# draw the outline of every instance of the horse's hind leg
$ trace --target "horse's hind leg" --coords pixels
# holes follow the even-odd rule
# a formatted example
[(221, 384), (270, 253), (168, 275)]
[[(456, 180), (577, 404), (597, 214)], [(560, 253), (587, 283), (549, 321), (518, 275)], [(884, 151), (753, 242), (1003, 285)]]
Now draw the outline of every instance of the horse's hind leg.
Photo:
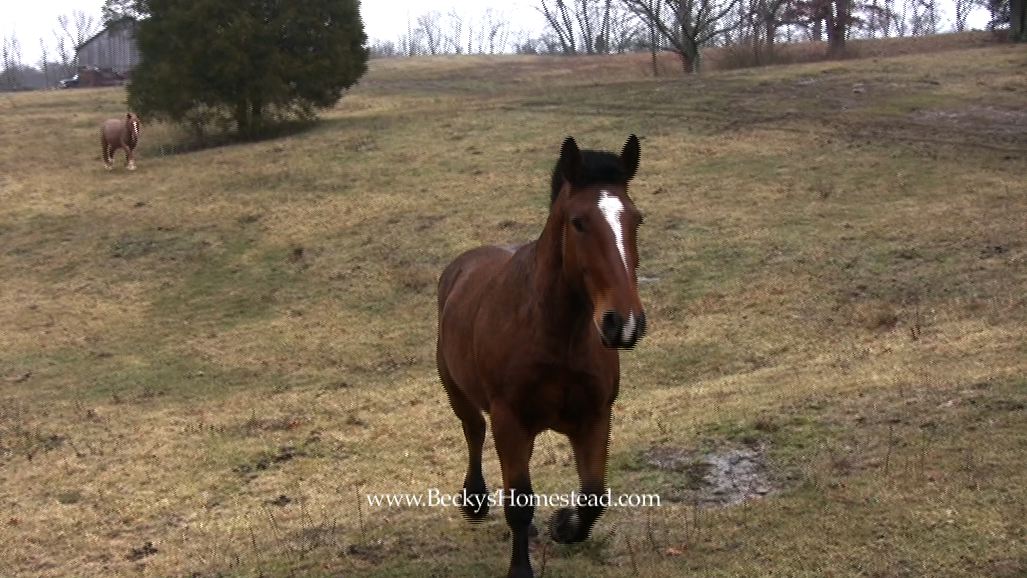
[(447, 393), (450, 404), (454, 412), (461, 421), (468, 451), (468, 466), (463, 485), (464, 494), (460, 508), (464, 516), (473, 522), (481, 521), (487, 516), (489, 509), (487, 488), (482, 471), (482, 454), (486, 428), (486, 423), (482, 413), (455, 384), (443, 365), (439, 363), (439, 374)]
[(113, 170), (113, 151), (111, 146), (105, 139), (101, 139), (102, 150), (102, 154), (104, 165), (107, 170)]

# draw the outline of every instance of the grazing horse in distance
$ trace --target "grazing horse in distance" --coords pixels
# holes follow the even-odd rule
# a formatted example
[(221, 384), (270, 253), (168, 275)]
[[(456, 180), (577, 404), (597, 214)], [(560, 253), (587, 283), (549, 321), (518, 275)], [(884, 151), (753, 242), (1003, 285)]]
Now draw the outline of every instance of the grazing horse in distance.
[(138, 116), (129, 111), (124, 118), (112, 118), (105, 121), (101, 128), (101, 140), (103, 160), (106, 169), (111, 170), (113, 166), (113, 160), (116, 149), (123, 148), (126, 152), (127, 170), (135, 170), (134, 151), (138, 144), (140, 131), (140, 124)]
[(565, 139), (551, 181), (551, 204), (547, 221), (538, 240), (513, 248), (486, 245), (461, 254), (443, 271), (439, 283), (438, 371), (452, 409), (461, 421), (469, 455), (460, 509), (470, 521), (480, 521), (487, 515), (489, 494), (482, 472), (482, 452), (486, 426), (483, 412), (488, 413), (502, 473), (504, 514), (511, 531), (512, 551), (508, 576), (520, 578), (533, 576), (528, 550), (534, 507), (529, 467), (535, 436), (550, 429), (569, 437), (581, 487), (574, 506), (557, 510), (549, 522), (550, 536), (559, 543), (583, 542), (603, 510), (612, 405), (618, 393), (620, 374), (618, 349), (631, 349), (646, 331), (646, 319), (638, 293), (636, 233), (643, 219), (626, 190), (639, 165), (640, 141), (631, 134), (619, 155), (604, 151), (580, 150), (572, 136)]

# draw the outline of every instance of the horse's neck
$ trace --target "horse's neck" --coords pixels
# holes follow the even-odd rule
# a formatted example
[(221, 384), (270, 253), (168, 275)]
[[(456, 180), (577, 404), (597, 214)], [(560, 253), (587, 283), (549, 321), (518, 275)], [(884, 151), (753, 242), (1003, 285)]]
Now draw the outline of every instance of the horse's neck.
[(122, 141), (126, 146), (134, 147), (136, 143), (135, 141), (133, 129), (133, 123), (126, 119), (122, 119)]
[(556, 214), (551, 214), (541, 235), (534, 245), (534, 258), (528, 264), (534, 268), (530, 277), (533, 284), (529, 293), (535, 297), (534, 308), (540, 317), (540, 322), (565, 330), (574, 330), (587, 323), (591, 316), (589, 301), (580, 288), (573, 286), (565, 277), (562, 260), (562, 221)]

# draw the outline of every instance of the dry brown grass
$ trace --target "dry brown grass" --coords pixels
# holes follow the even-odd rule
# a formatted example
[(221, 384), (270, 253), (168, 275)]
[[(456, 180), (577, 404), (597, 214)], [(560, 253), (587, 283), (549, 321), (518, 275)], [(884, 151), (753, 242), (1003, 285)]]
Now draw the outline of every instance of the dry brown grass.
[[(119, 90), (87, 90), (0, 97), (0, 574), (32, 576), (492, 575), (506, 567), (505, 527), (498, 512), (479, 528), (466, 525), (454, 509), (368, 509), (368, 492), (456, 491), (463, 474), (463, 440), (433, 374), (434, 278), (450, 257), (481, 242), (519, 242), (537, 234), (546, 213), (545, 176), (566, 133), (587, 147), (617, 147), (629, 131), (643, 136), (643, 165), (632, 195), (647, 216), (641, 239), (643, 295), (654, 324), (638, 350), (624, 356), (624, 387), (617, 405), (609, 480), (616, 491), (679, 495), (684, 479), (640, 459), (651, 447), (692, 448), (763, 444), (781, 491), (739, 507), (698, 511), (686, 499), (651, 510), (609, 510), (589, 544), (569, 549), (540, 541), (532, 556), (548, 577), (692, 574), (708, 576), (1017, 576), (1027, 569), (1024, 499), (1027, 248), (1023, 180), (1027, 139), (1023, 50), (1001, 47), (735, 71), (692, 78), (654, 79), (633, 59), (455, 58), (376, 61), (367, 79), (314, 129), (277, 140), (170, 155), (175, 131), (147, 125), (138, 172), (103, 172), (94, 136), (99, 121), (123, 107)], [(540, 492), (568, 492), (572, 470), (564, 441), (549, 434), (539, 441), (532, 473)], [(490, 443), (485, 477), (500, 479)], [(34, 135), (40, 154), (25, 154), (25, 135)]]

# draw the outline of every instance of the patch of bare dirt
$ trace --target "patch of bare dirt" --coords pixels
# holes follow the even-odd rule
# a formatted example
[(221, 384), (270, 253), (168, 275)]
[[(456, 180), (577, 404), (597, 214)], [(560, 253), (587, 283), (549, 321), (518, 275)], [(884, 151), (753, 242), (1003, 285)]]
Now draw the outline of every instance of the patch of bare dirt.
[(978, 133), (987, 133), (999, 135), (1020, 136), (1027, 134), (1027, 110), (1007, 109), (989, 106), (968, 106), (959, 109), (937, 110), (921, 110), (911, 113), (910, 117), (914, 122), (946, 127), (962, 131), (967, 130)]
[(130, 561), (137, 561), (155, 554), (159, 552), (152, 542), (148, 541), (143, 546), (136, 548), (131, 548), (130, 552), (126, 555), (126, 559)]
[(707, 452), (665, 446), (653, 448), (646, 452), (643, 457), (647, 466), (681, 475), (688, 492), (669, 498), (673, 501), (692, 501), (704, 507), (721, 507), (735, 505), (751, 499), (757, 499), (772, 493), (777, 489), (769, 474), (765, 446), (722, 448)]

